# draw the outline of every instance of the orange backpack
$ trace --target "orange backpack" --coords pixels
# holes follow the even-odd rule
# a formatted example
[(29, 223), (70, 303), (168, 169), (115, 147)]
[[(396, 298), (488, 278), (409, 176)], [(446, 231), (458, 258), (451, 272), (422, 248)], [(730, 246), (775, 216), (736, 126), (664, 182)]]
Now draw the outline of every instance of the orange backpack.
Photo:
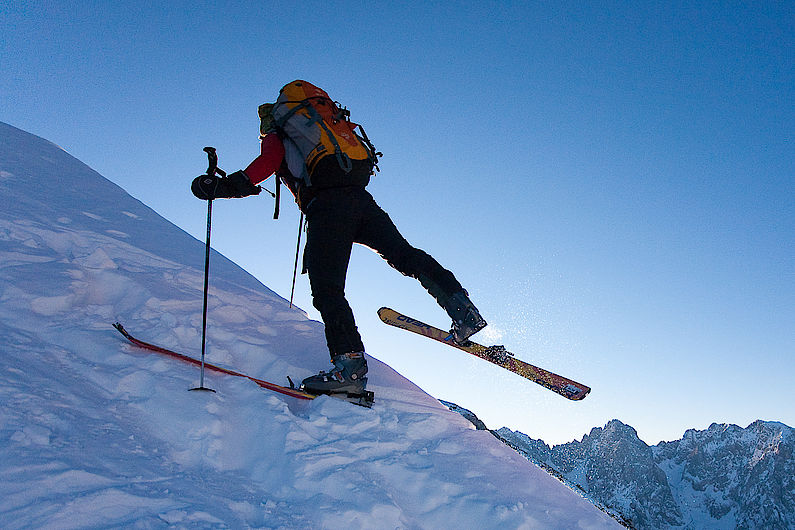
[[(343, 174), (349, 174), (355, 166), (360, 170), (364, 166), (370, 175), (377, 166), (377, 158), (382, 154), (377, 152), (361, 126), (349, 120), (350, 112), (331, 99), (325, 91), (305, 81), (296, 80), (283, 87), (275, 104), (260, 105), (261, 133), (276, 130), (281, 136), (285, 145), (285, 158), (291, 173), (311, 186), (312, 175), (320, 162), (330, 156), (334, 156)], [(358, 127), (361, 134), (354, 131)]]

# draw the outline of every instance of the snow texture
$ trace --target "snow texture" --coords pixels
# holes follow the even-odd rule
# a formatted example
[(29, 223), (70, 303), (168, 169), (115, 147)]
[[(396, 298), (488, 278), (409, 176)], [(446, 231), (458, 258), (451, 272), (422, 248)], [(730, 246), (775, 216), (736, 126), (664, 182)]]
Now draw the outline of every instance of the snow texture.
[[(366, 409), (327, 397), (305, 402), (270, 392), (245, 379), (208, 373), (206, 383), (218, 393), (188, 392), (199, 383), (196, 367), (135, 348), (110, 326), (119, 319), (137, 338), (195, 356), (200, 350), (204, 246), (55, 145), (0, 122), (0, 337), (0, 526), (4, 528), (167, 527), (364, 528), (610, 528), (617, 524), (587, 501), (484, 431), (479, 431), (390, 368), (371, 357), (369, 388), (377, 394), (374, 408)], [(298, 380), (328, 365), (322, 327), (226, 258), (212, 254), (207, 360), (282, 385), (287, 374)]]

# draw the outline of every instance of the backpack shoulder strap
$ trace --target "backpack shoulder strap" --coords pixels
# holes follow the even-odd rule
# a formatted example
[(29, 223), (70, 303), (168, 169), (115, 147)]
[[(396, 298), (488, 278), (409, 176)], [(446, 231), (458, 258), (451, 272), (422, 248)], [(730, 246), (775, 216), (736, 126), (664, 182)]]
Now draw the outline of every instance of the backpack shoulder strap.
[(309, 99), (308, 98), (300, 101), (288, 101), (278, 102), (273, 106), (291, 103), (299, 103), (291, 108), (281, 117), (273, 120), (275, 125), (278, 129), (283, 129), (284, 124), (296, 113), (305, 108), (309, 108), (313, 116), (318, 116), (316, 112), (312, 112), (314, 110)]

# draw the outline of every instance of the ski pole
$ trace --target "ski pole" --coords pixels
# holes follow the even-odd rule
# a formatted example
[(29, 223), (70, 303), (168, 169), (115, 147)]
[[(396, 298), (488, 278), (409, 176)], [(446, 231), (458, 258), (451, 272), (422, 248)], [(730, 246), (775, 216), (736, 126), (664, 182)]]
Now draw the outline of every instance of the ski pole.
[(298, 262), (300, 249), (301, 235), (304, 222), (304, 215), (302, 211), (301, 213), (299, 223), (299, 228), (297, 242), (293, 275), (292, 282), (290, 302), (290, 308), (293, 308), (293, 303), (296, 280), (297, 274)]
[[(204, 386), (206, 339), (207, 312), (208, 298), (209, 276), (210, 246), (211, 230), (212, 208), (212, 203), (213, 199), (209, 197), (208, 202), (205, 255), (203, 305), (202, 328), (201, 363), (200, 382), (200, 386), (189, 390), (194, 391), (204, 391), (215, 392), (214, 390)], [(205, 147), (204, 150), (207, 154), (209, 163), (206, 175), (213, 176), (217, 173), (223, 177), (227, 176), (225, 172), (217, 167), (217, 156), (215, 148), (211, 147)]]

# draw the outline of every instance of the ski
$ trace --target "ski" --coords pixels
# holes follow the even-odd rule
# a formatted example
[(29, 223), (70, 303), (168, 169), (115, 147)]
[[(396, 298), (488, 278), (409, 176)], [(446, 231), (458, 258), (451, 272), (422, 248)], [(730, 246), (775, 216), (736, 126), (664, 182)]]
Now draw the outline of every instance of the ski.
[[(256, 378), (248, 375), (205, 362), (203, 367), (207, 370), (233, 376), (246, 378), (261, 387), (284, 395), (303, 400), (314, 400), (317, 396), (293, 387), (291, 380), (291, 386), (287, 387)], [(113, 326), (120, 333), (133, 345), (196, 365), (201, 366), (201, 361), (192, 357), (158, 346), (139, 340), (133, 336), (117, 321)], [(374, 401), (374, 393), (366, 391), (361, 395), (339, 394), (329, 394), (330, 396), (362, 406), (370, 408)]]
[(591, 391), (589, 387), (544, 369), (525, 362), (516, 358), (502, 346), (493, 346), (487, 347), (468, 340), (464, 345), (460, 345), (453, 341), (452, 334), (402, 314), (390, 308), (383, 307), (377, 311), (380, 318), (386, 324), (422, 335), (474, 355), (532, 381), (570, 400), (582, 400)]

